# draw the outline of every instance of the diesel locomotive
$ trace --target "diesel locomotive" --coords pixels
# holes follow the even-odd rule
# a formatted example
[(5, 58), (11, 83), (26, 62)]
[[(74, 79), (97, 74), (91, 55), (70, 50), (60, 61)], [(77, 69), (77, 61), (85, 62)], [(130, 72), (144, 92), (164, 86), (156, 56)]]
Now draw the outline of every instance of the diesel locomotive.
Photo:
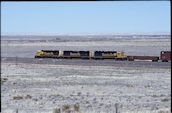
[(125, 56), (123, 51), (95, 51), (94, 54), (95, 55), (91, 58), (96, 59), (109, 59), (122, 60), (127, 60), (127, 57)]
[(90, 59), (92, 56), (92, 52), (90, 51), (63, 51), (62, 59), (63, 58), (77, 58), (86, 59)]
[(62, 51), (60, 50), (41, 50), (37, 51), (37, 52), (35, 56), (35, 58), (60, 58), (62, 55)]

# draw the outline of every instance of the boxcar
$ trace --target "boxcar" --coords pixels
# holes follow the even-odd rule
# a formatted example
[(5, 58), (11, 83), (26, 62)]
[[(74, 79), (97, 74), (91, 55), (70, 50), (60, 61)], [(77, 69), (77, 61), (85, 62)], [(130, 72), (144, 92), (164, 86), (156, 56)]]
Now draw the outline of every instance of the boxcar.
[(159, 59), (159, 57), (157, 56), (127, 56), (127, 60), (129, 61), (140, 60), (152, 60), (153, 62), (156, 61), (156, 63)]
[(161, 51), (160, 56), (160, 60), (161, 58), (162, 62), (169, 62), (167, 61), (171, 60), (171, 51)]

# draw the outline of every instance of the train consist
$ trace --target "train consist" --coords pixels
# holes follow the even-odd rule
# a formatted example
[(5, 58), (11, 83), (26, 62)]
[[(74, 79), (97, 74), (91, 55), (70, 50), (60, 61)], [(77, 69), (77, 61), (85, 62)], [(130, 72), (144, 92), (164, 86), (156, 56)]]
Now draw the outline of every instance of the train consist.
[(63, 51), (63, 54), (61, 50), (40, 50), (36, 53), (35, 58), (56, 58), (71, 59), (75, 58), (84, 59), (108, 59), (121, 60), (126, 61), (126, 60), (130, 61), (139, 60), (150, 60), (154, 62), (158, 62), (156, 61), (161, 60), (162, 62), (166, 62), (171, 61), (171, 51), (161, 51), (160, 53), (160, 57), (158, 56), (125, 56), (123, 51), (94, 51), (94, 55), (93, 56), (91, 51)]

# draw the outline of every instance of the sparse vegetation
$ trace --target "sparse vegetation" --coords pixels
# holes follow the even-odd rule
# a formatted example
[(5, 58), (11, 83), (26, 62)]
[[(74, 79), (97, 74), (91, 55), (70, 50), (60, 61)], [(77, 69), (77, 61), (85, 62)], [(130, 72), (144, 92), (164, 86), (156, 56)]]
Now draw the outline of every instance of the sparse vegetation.
[(62, 110), (63, 111), (65, 112), (66, 110), (67, 112), (70, 111), (71, 106), (67, 104), (68, 105), (63, 105)]
[(58, 97), (62, 95), (59, 94), (55, 94), (53, 95), (48, 96), (51, 98), (54, 97)]
[(13, 82), (13, 86), (14, 85), (18, 83)]
[(167, 98), (162, 99), (163, 102), (166, 102), (170, 100)]
[(1, 80), (1, 84), (3, 84), (9, 79), (5, 78), (2, 78)]
[[(119, 67), (118, 62), (116, 62), (111, 66), (97, 66), (92, 65), (91, 60), (88, 64), (84, 64), (84, 66), (80, 65), (80, 60), (71, 60), (73, 63), (70, 64), (79, 63), (75, 66), (76, 65), (67, 65), (65, 63), (70, 61), (68, 60), (52, 59), (52, 61), (49, 59), (41, 59), (32, 61), (32, 58), (30, 63), (19, 63), (17, 67), (15, 66), (15, 62), (11, 63), (11, 66), (8, 66), (9, 63), (2, 63), (3, 71), (2, 78), (7, 78), (7, 80), (2, 87), (2, 92), (3, 102), (2, 107), (4, 111), (7, 105), (9, 110), (14, 111), (14, 107), (18, 108), (21, 113), (27, 112), (53, 113), (53, 109), (56, 113), (93, 113), (115, 113), (115, 103), (118, 102), (123, 105), (122, 108), (119, 104), (118, 109), (119, 113), (157, 113), (162, 108), (163, 113), (168, 113), (163, 109), (170, 108), (171, 95), (169, 90), (170, 88), (170, 69), (160, 69), (160, 65), (154, 68), (154, 63), (149, 63), (153, 65), (150, 69), (144, 68), (138, 68), (130, 66)], [(61, 108), (66, 104), (70, 104), (70, 110), (63, 112)], [(12, 99), (15, 96), (21, 96), (24, 98), (20, 100)], [(110, 60), (104, 60), (101, 64), (106, 65), (106, 62), (110, 62)], [(79, 102), (79, 107), (74, 105)], [(100, 62), (95, 60), (96, 65)], [(84, 85), (83, 89), (80, 88)], [(42, 63), (38, 62), (42, 60)], [(111, 74), (111, 77), (107, 76)], [(61, 111), (59, 112), (59, 106)], [(53, 108), (57, 108), (55, 111)], [(20, 60), (23, 62), (24, 59)], [(73, 71), (70, 69), (74, 69)], [(92, 99), (97, 98), (94, 100)]]
[(152, 87), (149, 85), (145, 85), (147, 86), (143, 86), (146, 88)]
[(60, 94), (56, 94), (55, 96), (62, 96)]
[(32, 100), (37, 101), (39, 100), (36, 98)]
[(127, 87), (130, 88), (135, 87), (133, 85), (129, 85), (128, 83)]
[[(132, 111), (118, 112), (119, 113), (171, 113), (171, 110), (169, 109), (159, 109), (159, 110), (145, 111), (147, 110), (139, 111), (134, 111), (130, 112)], [(80, 104), (76, 104), (75, 103), (74, 107), (74, 111), (72, 113), (76, 113), (76, 112), (81, 113), (82, 113), (79, 108), (77, 111), (75, 108), (75, 104), (76, 105), (78, 109), (78, 105)], [(60, 111), (60, 108), (57, 109), (56, 107), (54, 110), (53, 108), (53, 113), (61, 113)], [(105, 112), (98, 112), (94, 111), (90, 111), (88, 112), (82, 112), (85, 113), (107, 113)], [(70, 109), (68, 109), (62, 112), (63, 113), (71, 113), (71, 109), (70, 111)], [(71, 105), (65, 105), (62, 107), (66, 106), (64, 107), (68, 106), (68, 107)], [(112, 113), (114, 112), (110, 112), (108, 113)], [(91, 105), (88, 106), (91, 107)]]
[(80, 110), (80, 106), (77, 102), (77, 104), (74, 104), (74, 111), (79, 112)]
[(3, 80), (7, 81), (8, 79), (7, 78), (3, 78)]
[(81, 94), (81, 92), (78, 92), (77, 95), (80, 96)]
[(53, 113), (59, 113), (59, 109), (55, 108), (53, 111)]
[(86, 104), (89, 104), (91, 102), (87, 101), (86, 100)]
[(14, 96), (13, 99), (16, 100), (25, 99), (23, 98), (27, 99), (31, 99), (33, 97), (29, 95), (24, 96), (26, 97), (20, 96)]
[(156, 113), (170, 113), (170, 110), (169, 112), (167, 111), (161, 110)]
[(27, 95), (26, 95), (25, 99), (31, 99), (32, 97), (33, 96)]
[(14, 96), (13, 99), (15, 100), (19, 100), (24, 98), (21, 96)]

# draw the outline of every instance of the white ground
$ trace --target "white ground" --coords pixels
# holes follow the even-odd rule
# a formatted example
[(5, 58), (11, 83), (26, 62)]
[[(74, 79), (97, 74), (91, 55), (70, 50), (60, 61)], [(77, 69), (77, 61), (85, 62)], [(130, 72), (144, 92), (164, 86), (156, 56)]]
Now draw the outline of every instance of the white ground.
[[(20, 113), (52, 113), (53, 109), (68, 104), (72, 106), (77, 103), (79, 103), (82, 113), (97, 113), (102, 112), (111, 113), (115, 113), (115, 103), (118, 103), (118, 108), (121, 113), (129, 112), (130, 113), (140, 111), (140, 113), (152, 113), (162, 109), (163, 111), (171, 109), (171, 69), (149, 68), (120, 67), (102, 66), (83, 66), (69, 65), (36, 64), (12, 63), (7, 63), (1, 62), (1, 77), (3, 82), (1, 84), (1, 105), (2, 113), (16, 113), (15, 110), (18, 109)], [(110, 36), (68, 36), (36, 37), (32, 36), (20, 37), (2, 37), (1, 42), (1, 53), (2, 57), (18, 57), (33, 58), (37, 50), (42, 49), (76, 50), (123, 50), (126, 55), (146, 55), (159, 56), (161, 51), (165, 50), (169, 51), (171, 46), (170, 42), (171, 40), (170, 36), (161, 35), (157, 37), (147, 36), (146, 37), (140, 36), (126, 37), (116, 36)], [(16, 100), (14, 96), (21, 96), (23, 99)], [(27, 98), (27, 95), (32, 96)]]
[(160, 51), (170, 51), (171, 44), (171, 40), (170, 35), (165, 36), (163, 35), (159, 35), (155, 37), (151, 36), (118, 36), (112, 35), (94, 36), (72, 36), (68, 35), (70, 36), (44, 36), (46, 37), (40, 36), (36, 36), (8, 37), (2, 37), (1, 42), (1, 48), (2, 54), (0, 54), (4, 57), (26, 57), (33, 58), (37, 50), (47, 49), (58, 50), (92, 50), (90, 51), (102, 50), (109, 51), (107, 50), (114, 51), (121, 50), (125, 52), (126, 55), (143, 55), (160, 56)]
[[(2, 78), (7, 78), (8, 80), (2, 84), (1, 88), (2, 94), (1, 93), (2, 103), (2, 113), (9, 113), (4, 111), (11, 109), (15, 111), (15, 109), (19, 109), (23, 113), (36, 112), (51, 112), (54, 108), (62, 106), (68, 104), (72, 106), (77, 103), (79, 103), (81, 107), (81, 111), (88, 112), (92, 111), (99, 112), (111, 112), (115, 110), (115, 103), (118, 103), (120, 112), (133, 111), (149, 111), (161, 109), (170, 109), (171, 99), (171, 94), (170, 77), (171, 69), (158, 69), (154, 68), (150, 69), (146, 68), (140, 68), (135, 69), (131, 68), (115, 67), (105, 66), (107, 67), (99, 66), (85, 66), (51, 65), (29, 64), (18, 63), (17, 65), (12, 63), (2, 63)], [(17, 100), (13, 99), (14, 96), (22, 96), (23, 99)], [(28, 95), (32, 97), (29, 99), (24, 99)], [(162, 100), (167, 99), (167, 102)]]

